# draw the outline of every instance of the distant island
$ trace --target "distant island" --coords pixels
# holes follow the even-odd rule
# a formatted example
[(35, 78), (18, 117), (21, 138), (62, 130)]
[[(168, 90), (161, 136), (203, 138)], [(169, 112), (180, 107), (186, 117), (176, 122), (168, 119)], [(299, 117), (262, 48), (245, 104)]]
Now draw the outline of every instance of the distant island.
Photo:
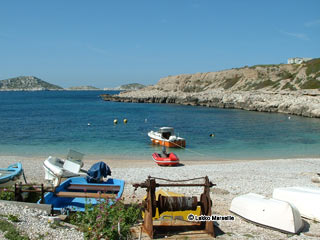
[(320, 59), (318, 58), (296, 64), (277, 64), (248, 66), (215, 72), (211, 72), (190, 74), (183, 74), (161, 78), (157, 84), (139, 90), (122, 92), (117, 95), (111, 95), (105, 94), (101, 95), (102, 99), (106, 101), (112, 101), (144, 103), (163, 103), (226, 108), (234, 108), (254, 111), (273, 112), (279, 112), (311, 117), (316, 117), (320, 118)]
[(104, 88), (104, 90), (121, 90), (119, 91), (123, 90), (121, 91), (125, 90), (123, 91), (134, 90), (139, 90), (145, 88), (146, 86), (142, 84), (136, 83), (130, 83), (132, 84), (127, 84), (119, 86), (120, 87), (112, 88)]
[[(34, 76), (21, 76), (2, 80), (0, 80), (0, 91), (46, 91), (46, 90), (50, 91), (55, 90), (78, 91), (97, 91), (102, 89), (92, 86), (75, 86), (67, 88), (64, 88), (60, 86), (49, 83), (38, 78)], [(144, 88), (146, 86), (138, 83), (132, 83), (130, 84), (122, 85), (118, 87), (114, 88), (106, 88), (103, 90), (136, 90)]]
[(0, 81), (0, 91), (35, 91), (54, 90), (63, 90), (63, 88), (59, 86), (46, 82), (36, 77), (32, 76), (19, 76), (21, 77), (17, 77), (3, 80)]
[(76, 90), (81, 91), (91, 91), (89, 90), (93, 91), (102, 90), (93, 86), (75, 86), (73, 87), (65, 88), (65, 90), (78, 91)]

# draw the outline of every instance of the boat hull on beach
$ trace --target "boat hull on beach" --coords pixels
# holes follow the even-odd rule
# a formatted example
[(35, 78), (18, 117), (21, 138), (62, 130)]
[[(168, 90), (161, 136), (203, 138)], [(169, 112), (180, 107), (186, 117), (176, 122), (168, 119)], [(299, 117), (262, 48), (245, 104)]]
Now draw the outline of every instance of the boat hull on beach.
[(273, 198), (289, 202), (289, 203), (294, 205), (299, 211), (302, 217), (303, 217), (314, 220), (320, 222), (320, 209), (319, 205), (320, 201), (320, 190), (318, 189), (303, 187), (288, 187), (286, 188), (278, 188), (274, 189), (273, 194)]
[(264, 196), (252, 193), (239, 196), (233, 199), (231, 204), (230, 211), (253, 223), (277, 230), (287, 233), (299, 233), (303, 229), (304, 225), (299, 212), (294, 206), (287, 202), (279, 200), (273, 199), (268, 199)]
[[(52, 204), (54, 212), (55, 211), (63, 212), (64, 210), (75, 211), (85, 211), (86, 205), (90, 205), (94, 206), (102, 202), (109, 201), (110, 205), (117, 199), (121, 198), (124, 188), (124, 180), (110, 178), (103, 182), (97, 183), (88, 183), (85, 177), (73, 177), (68, 179), (62, 183), (56, 188), (55, 192), (50, 192), (44, 195), (44, 200), (45, 204)], [(40, 203), (41, 199), (37, 202)]]
[[(55, 157), (49, 156), (43, 163), (43, 167), (45, 171), (45, 179), (56, 187), (57, 186), (59, 185), (62, 179), (66, 179), (71, 177), (75, 177), (83, 175), (85, 177), (86, 173), (75, 172), (71, 172), (66, 169), (65, 168), (66, 163), (70, 162), (69, 160), (65, 160)], [(80, 161), (79, 164), (79, 171), (81, 167), (82, 166)]]
[(16, 163), (9, 166), (7, 167), (9, 168), (0, 168), (0, 187), (5, 187), (12, 186), (20, 177), (23, 173), (22, 164), (20, 163)]

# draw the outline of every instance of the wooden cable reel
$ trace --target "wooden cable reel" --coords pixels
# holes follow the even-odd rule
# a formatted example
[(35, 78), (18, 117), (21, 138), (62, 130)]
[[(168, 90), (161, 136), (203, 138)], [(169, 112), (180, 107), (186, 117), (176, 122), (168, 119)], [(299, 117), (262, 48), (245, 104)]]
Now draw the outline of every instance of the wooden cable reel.
[[(164, 226), (153, 226), (153, 218), (156, 214), (156, 209), (157, 207), (160, 214), (166, 211), (177, 211), (196, 210), (198, 206), (201, 206), (201, 215), (211, 216), (212, 214), (211, 210), (212, 204), (210, 197), (210, 188), (216, 185), (210, 182), (207, 176), (203, 178), (190, 179), (178, 181), (169, 180), (169, 179), (156, 178), (149, 176), (145, 182), (138, 184), (132, 184), (136, 188), (140, 187), (142, 188), (146, 188), (147, 194), (147, 198), (143, 201), (144, 211), (144, 220), (143, 227), (144, 231), (148, 234), (150, 238), (153, 238), (156, 227), (157, 229)], [(160, 194), (157, 202), (156, 197), (156, 187), (198, 187), (204, 187), (204, 191), (200, 197), (200, 201), (198, 201), (197, 197), (173, 196), (164, 196)], [(205, 232), (214, 237), (215, 237), (213, 222), (211, 221), (206, 221), (196, 225), (198, 230), (205, 230)], [(198, 180), (199, 179), (203, 179), (206, 181), (201, 184), (197, 184), (175, 183), (177, 182), (182, 182), (194, 180)], [(170, 183), (162, 184), (156, 183), (156, 179), (165, 180), (165, 181), (174, 182), (174, 183)], [(166, 226), (164, 229), (169, 232), (169, 226)], [(173, 230), (175, 226), (170, 226)], [(195, 225), (191, 226), (189, 227), (194, 227)], [(186, 225), (183, 226), (186, 228)]]

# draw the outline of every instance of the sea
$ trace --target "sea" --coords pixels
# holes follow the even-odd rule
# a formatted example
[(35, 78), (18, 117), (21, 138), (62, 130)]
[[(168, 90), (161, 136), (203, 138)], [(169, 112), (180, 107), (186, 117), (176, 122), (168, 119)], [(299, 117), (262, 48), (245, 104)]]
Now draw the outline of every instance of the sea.
[[(186, 138), (186, 149), (171, 148), (166, 151), (176, 153), (181, 159), (187, 161), (216, 160), (269, 159), (287, 158), (320, 157), (320, 119), (309, 118), (277, 113), (266, 113), (232, 109), (209, 108), (198, 106), (186, 106), (170, 104), (124, 103), (103, 101), (99, 95), (104, 93), (113, 94), (119, 93), (114, 91), (19, 91), (15, 92), (0, 92), (0, 156), (24, 156), (28, 157), (47, 156), (66, 156), (69, 149), (78, 151), (91, 158), (102, 158), (107, 157), (122, 160), (151, 159), (152, 152), (161, 152), (161, 147), (152, 145), (147, 133), (151, 130), (156, 130), (160, 127), (167, 126), (174, 127), (176, 135)], [(119, 122), (114, 125), (114, 119)], [(126, 125), (123, 119), (127, 119)]]

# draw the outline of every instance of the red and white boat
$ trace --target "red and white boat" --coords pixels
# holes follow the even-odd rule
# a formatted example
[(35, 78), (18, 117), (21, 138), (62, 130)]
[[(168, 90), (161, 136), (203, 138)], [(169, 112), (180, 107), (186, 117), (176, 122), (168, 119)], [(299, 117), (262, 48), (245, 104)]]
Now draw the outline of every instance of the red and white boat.
[(162, 154), (157, 153), (153, 153), (152, 156), (153, 160), (160, 166), (175, 166), (179, 164), (179, 159), (177, 155), (173, 153), (166, 154), (162, 153)]
[(171, 148), (174, 147), (180, 147), (182, 148), (186, 146), (186, 140), (183, 138), (174, 135), (174, 129), (171, 127), (162, 127), (158, 130), (160, 131), (152, 131), (148, 132), (148, 136), (149, 136), (153, 144), (158, 144), (167, 147)]

